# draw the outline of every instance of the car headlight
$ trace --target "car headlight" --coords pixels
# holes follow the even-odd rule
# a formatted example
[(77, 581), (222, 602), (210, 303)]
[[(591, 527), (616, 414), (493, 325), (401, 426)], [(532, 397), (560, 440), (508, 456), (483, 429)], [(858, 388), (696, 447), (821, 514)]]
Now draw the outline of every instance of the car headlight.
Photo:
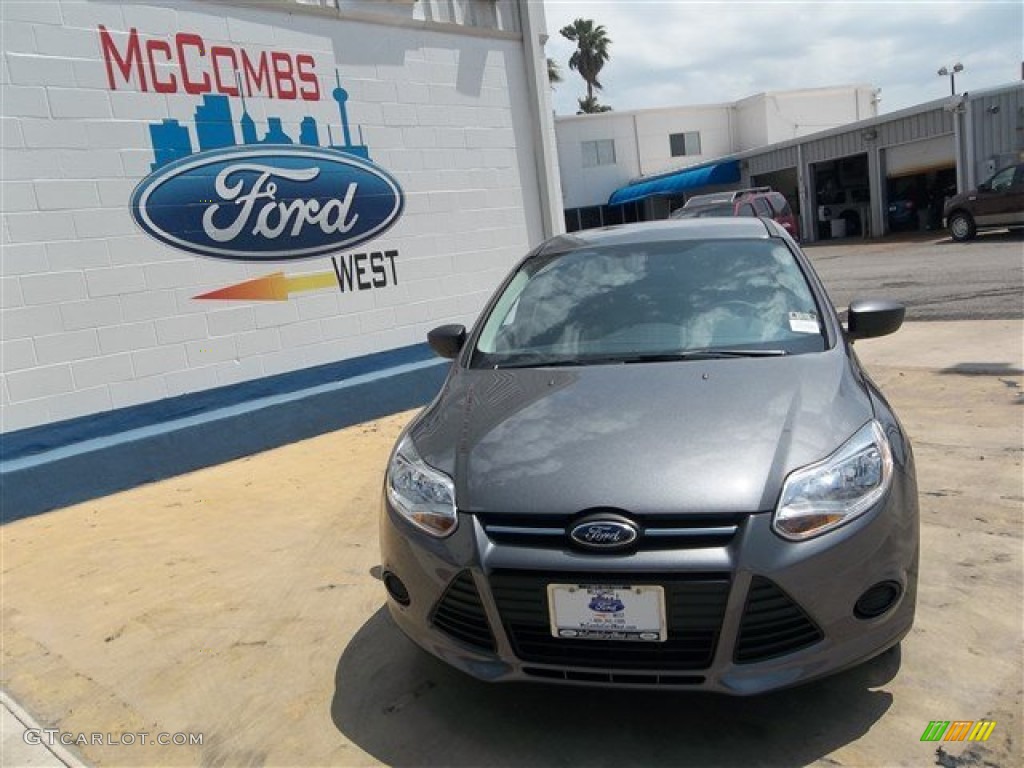
[(454, 485), (450, 477), (426, 464), (419, 456), (408, 434), (400, 442), (394, 453), (386, 476), (386, 493), (393, 507), (411, 523), (432, 536), (443, 537), (450, 535), (455, 529), (457, 522)]
[(850, 522), (864, 513), (886, 493), (891, 485), (893, 462), (891, 448), (882, 426), (876, 421), (871, 421), (863, 427), (840, 448), (824, 460), (794, 471), (786, 478), (772, 524), (776, 533), (789, 540), (806, 540)]

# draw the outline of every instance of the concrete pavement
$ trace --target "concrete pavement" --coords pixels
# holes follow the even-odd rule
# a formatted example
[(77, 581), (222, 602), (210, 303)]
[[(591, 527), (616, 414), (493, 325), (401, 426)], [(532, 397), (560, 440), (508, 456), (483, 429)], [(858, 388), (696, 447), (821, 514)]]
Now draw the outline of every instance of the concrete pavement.
[(37, 768), (75, 768), (86, 765), (61, 745), (59, 741), (48, 747), (49, 735), (43, 732), (46, 727), (39, 723), (4, 691), (0, 691), (0, 765), (14, 767)]
[(991, 320), (906, 323), (897, 333), (882, 338), (859, 341), (854, 345), (858, 356), (868, 366), (921, 368), (969, 373), (997, 373), (1024, 374), (1024, 321), (1019, 320)]
[[(403, 413), (3, 526), (3, 686), (46, 725), (75, 736), (102, 734), (104, 743), (79, 748), (86, 761), (99, 765), (542, 765), (557, 764), (916, 765), (935, 763), (935, 745), (919, 741), (929, 720), (997, 720), (991, 740), (983, 744), (943, 746), (945, 765), (1022, 765), (1021, 730), (1022, 457), (1021, 321), (910, 324), (893, 336), (856, 343), (857, 352), (897, 409), (915, 442), (922, 507), (922, 572), (917, 625), (899, 653), (810, 686), (750, 700), (479, 684), (420, 654), (398, 634), (382, 610), (383, 590), (371, 573), (377, 563), (376, 510), (382, 471), (391, 443), (412, 413)], [(200, 735), (202, 744), (125, 743), (125, 733)], [(4, 718), (4, 765), (30, 764), (31, 757), (7, 752), (9, 719)]]

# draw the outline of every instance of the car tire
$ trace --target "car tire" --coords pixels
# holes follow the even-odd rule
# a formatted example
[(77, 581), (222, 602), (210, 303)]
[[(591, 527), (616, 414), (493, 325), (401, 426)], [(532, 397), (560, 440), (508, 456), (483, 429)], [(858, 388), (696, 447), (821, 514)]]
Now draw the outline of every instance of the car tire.
[(959, 210), (952, 213), (948, 219), (948, 225), (950, 233), (953, 239), (958, 242), (964, 242), (973, 239), (976, 234), (976, 225), (970, 214), (965, 211)]

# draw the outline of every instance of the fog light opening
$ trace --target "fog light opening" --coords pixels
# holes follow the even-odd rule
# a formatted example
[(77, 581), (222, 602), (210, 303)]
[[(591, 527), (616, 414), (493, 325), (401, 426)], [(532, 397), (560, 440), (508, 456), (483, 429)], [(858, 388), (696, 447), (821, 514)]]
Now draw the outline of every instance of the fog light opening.
[(862, 594), (855, 604), (854, 609), (854, 615), (859, 619), (871, 619), (881, 616), (892, 608), (899, 599), (902, 593), (902, 586), (897, 581), (885, 581), (872, 586)]
[(399, 577), (390, 571), (383, 573), (383, 583), (390, 597), (403, 606), (407, 606), (411, 603), (411, 598), (405, 585)]

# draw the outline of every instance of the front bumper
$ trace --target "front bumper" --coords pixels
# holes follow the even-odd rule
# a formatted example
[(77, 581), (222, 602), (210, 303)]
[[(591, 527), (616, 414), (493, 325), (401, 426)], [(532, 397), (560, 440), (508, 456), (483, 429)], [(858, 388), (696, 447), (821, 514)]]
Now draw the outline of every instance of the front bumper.
[[(624, 555), (582, 553), (567, 546), (535, 546), (495, 541), (478, 516), (461, 513), (457, 531), (446, 540), (433, 539), (412, 528), (385, 501), (380, 521), (383, 572), (402, 580), (408, 600), (387, 599), (391, 615), (405, 634), (427, 651), (478, 679), (493, 681), (538, 681), (634, 687), (657, 686), (750, 695), (799, 684), (862, 663), (896, 644), (911, 628), (915, 612), (919, 537), (916, 488), (912, 479), (897, 471), (890, 493), (869, 513), (846, 526), (808, 542), (785, 542), (770, 531), (770, 512), (745, 516), (730, 541), (682, 548), (640, 550)], [(665, 585), (669, 638), (664, 644), (551, 638), (545, 585), (550, 582), (648, 584)], [(854, 607), (873, 586), (884, 610), (868, 616)]]

